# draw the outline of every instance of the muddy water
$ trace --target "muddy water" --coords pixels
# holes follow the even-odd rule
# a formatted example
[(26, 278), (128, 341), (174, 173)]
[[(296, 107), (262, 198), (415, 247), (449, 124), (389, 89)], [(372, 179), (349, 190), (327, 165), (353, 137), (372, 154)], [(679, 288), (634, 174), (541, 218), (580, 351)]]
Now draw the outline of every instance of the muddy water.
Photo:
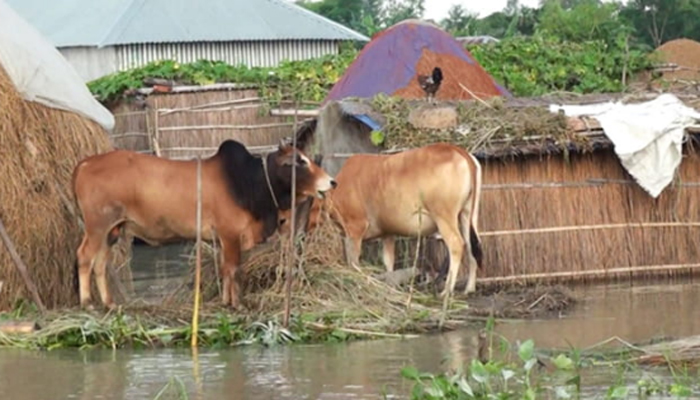
[[(188, 350), (126, 351), (71, 351), (33, 352), (0, 349), (0, 399), (153, 399), (160, 389), (175, 377), (183, 382), (191, 398), (214, 399), (378, 399), (383, 391), (404, 396), (411, 388), (399, 376), (400, 367), (410, 364), (424, 370), (437, 372), (446, 367), (469, 361), (476, 353), (476, 331), (462, 330), (445, 334), (402, 340), (382, 340), (330, 345), (292, 346), (265, 349), (256, 347), (201, 351), (195, 361)], [(601, 286), (577, 290), (576, 294), (584, 300), (575, 308), (557, 319), (497, 324), (497, 331), (511, 341), (533, 338), (540, 347), (567, 347), (568, 343), (579, 348), (590, 346), (616, 335), (631, 342), (644, 341), (661, 336), (700, 335), (700, 282), (673, 283), (665, 282), (660, 284)], [(607, 378), (601, 375), (588, 375), (583, 383), (590, 391), (599, 393)]]

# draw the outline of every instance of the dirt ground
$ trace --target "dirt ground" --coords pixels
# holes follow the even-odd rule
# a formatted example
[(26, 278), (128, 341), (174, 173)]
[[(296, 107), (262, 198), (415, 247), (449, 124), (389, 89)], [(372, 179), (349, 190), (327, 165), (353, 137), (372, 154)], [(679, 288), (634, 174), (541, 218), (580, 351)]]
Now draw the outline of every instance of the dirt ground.
[(556, 317), (561, 313), (570, 309), (577, 303), (577, 299), (570, 290), (562, 285), (550, 286), (510, 287), (502, 290), (496, 289), (478, 290), (476, 294), (470, 297), (469, 303), (471, 310), (470, 315), (487, 317), (492, 315), (496, 318), (522, 319), (527, 318), (547, 318)]

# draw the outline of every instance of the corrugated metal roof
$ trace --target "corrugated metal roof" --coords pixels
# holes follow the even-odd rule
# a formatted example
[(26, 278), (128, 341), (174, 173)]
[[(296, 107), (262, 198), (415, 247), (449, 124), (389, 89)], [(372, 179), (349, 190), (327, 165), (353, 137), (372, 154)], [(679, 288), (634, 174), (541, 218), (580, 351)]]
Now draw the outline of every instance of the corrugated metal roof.
[(369, 38), (339, 24), (287, 1), (281, 0), (64, 0), (57, 1), (45, 0), (7, 0), (11, 7), (40, 31), (57, 47), (82, 46), (105, 46), (123, 44), (154, 43), (271, 40), (353, 40), (368, 41)]
[(455, 38), (461, 43), (464, 44), (479, 44), (494, 43), (498, 43), (500, 40), (494, 37), (487, 35), (482, 35), (480, 36), (463, 36)]

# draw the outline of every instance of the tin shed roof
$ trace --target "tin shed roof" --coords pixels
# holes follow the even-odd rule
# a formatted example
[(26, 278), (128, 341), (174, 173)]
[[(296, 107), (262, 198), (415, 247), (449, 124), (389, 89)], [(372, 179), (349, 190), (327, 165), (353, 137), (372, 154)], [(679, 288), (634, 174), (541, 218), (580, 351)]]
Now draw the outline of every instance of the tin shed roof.
[(346, 40), (369, 41), (369, 38), (344, 26), (287, 1), (281, 0), (65, 0), (58, 1), (43, 0), (7, 0), (10, 6), (42, 33), (57, 47), (86, 46), (106, 46), (123, 44), (277, 40)]

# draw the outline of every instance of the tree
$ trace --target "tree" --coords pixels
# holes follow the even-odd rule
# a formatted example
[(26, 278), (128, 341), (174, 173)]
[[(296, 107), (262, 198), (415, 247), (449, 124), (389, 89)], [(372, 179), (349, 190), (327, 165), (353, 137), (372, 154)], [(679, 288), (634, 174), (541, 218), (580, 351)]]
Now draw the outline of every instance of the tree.
[(478, 21), (477, 14), (469, 11), (460, 4), (453, 4), (448, 11), (448, 16), (441, 22), (441, 26), (449, 33), (454, 36), (464, 36), (477, 34), (477, 29), (476, 22)]
[(384, 5), (383, 20), (383, 26), (388, 27), (406, 19), (421, 18), (423, 17), (425, 10), (424, 4), (426, 0), (386, 0)]
[(599, 0), (545, 0), (540, 11), (539, 23), (537, 27), (538, 32), (552, 35), (564, 40), (575, 41), (600, 40), (611, 43), (617, 40), (619, 36), (631, 32), (630, 26), (618, 18), (618, 13), (621, 7), (620, 3), (604, 3)]
[(314, 2), (307, 0), (297, 0), (296, 4), (359, 32), (369, 36), (402, 20), (410, 18), (422, 18), (425, 10), (424, 4), (426, 0), (325, 0)]
[(657, 47), (666, 41), (682, 37), (700, 40), (700, 0), (630, 0), (621, 11), (621, 17), (634, 26), (641, 39), (650, 46)]

